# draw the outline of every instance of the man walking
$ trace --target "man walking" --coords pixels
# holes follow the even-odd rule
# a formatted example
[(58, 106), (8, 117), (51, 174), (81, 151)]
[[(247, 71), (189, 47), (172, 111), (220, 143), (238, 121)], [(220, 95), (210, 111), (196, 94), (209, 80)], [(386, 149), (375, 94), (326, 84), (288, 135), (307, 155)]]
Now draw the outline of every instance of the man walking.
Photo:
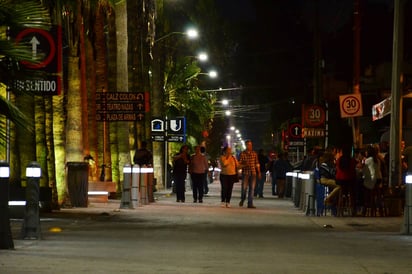
[(201, 147), (196, 145), (195, 150), (195, 154), (191, 156), (189, 168), (189, 172), (191, 176), (193, 193), (193, 203), (197, 203), (198, 200), (200, 204), (203, 202), (204, 187), (204, 182), (206, 179), (206, 173), (208, 170), (208, 164), (206, 156), (201, 153)]
[(253, 144), (251, 140), (247, 140), (246, 143), (246, 151), (241, 152), (239, 160), (242, 169), (242, 173), (243, 177), (242, 184), (241, 200), (238, 206), (242, 207), (246, 198), (246, 191), (248, 194), (248, 208), (257, 208), (253, 204), (254, 189), (256, 184), (256, 178), (260, 179), (261, 177), (260, 167), (257, 153), (253, 149)]

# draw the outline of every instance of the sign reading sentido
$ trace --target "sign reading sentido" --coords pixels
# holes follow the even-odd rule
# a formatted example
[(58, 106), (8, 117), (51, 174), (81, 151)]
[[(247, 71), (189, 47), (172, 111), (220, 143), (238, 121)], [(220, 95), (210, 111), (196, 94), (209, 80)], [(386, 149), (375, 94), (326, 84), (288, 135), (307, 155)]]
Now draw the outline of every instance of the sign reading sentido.
[(96, 92), (96, 121), (139, 121), (144, 119), (145, 115), (145, 93), (141, 92), (137, 93), (129, 92)]

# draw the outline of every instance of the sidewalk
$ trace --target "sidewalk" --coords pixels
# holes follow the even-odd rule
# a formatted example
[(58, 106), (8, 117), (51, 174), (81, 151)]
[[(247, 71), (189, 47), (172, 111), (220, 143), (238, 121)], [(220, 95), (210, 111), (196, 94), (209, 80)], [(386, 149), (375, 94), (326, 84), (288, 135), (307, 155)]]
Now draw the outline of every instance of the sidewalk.
[(267, 185), (264, 199), (255, 199), (256, 210), (237, 206), (240, 199), (240, 184), (236, 184), (233, 194), (232, 208), (220, 208), (220, 186), (219, 181), (209, 185), (210, 191), (202, 204), (192, 204), (191, 191), (186, 191), (186, 203), (176, 203), (174, 195), (168, 190), (155, 193), (156, 202), (133, 209), (120, 209), (120, 200), (111, 200), (105, 204), (91, 204), (86, 208), (65, 209), (41, 216), (42, 240), (19, 240), (22, 220), (12, 220), (15, 250), (0, 250), (0, 273), (208, 273), (411, 273), (412, 237), (399, 234), (402, 217), (377, 218), (363, 217), (309, 217), (294, 207), (291, 199), (279, 199), (269, 194)]

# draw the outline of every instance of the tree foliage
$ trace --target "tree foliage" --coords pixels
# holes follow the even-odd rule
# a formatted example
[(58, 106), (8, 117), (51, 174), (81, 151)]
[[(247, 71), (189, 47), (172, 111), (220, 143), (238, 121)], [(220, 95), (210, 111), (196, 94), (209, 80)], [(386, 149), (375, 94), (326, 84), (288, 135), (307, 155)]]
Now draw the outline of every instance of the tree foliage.
[[(15, 34), (25, 28), (35, 28), (46, 29), (50, 28), (50, 18), (47, 9), (43, 7), (39, 1), (29, 1), (25, 0), (21, 1), (3, 0), (0, 3), (0, 81), (1, 85), (0, 89), (4, 92), (0, 92), (0, 116), (6, 117), (17, 125), (27, 130), (32, 131), (32, 124), (28, 118), (11, 102), (7, 98), (5, 90), (8, 88), (8, 92), (14, 92), (13, 85), (13, 79), (29, 79), (42, 75), (42, 72), (30, 70), (20, 65), (20, 61), (28, 61), (35, 63), (39, 61), (42, 56), (33, 57), (31, 46), (25, 43), (16, 43)], [(6, 119), (0, 119), (0, 139), (4, 141), (7, 137), (6, 126)]]

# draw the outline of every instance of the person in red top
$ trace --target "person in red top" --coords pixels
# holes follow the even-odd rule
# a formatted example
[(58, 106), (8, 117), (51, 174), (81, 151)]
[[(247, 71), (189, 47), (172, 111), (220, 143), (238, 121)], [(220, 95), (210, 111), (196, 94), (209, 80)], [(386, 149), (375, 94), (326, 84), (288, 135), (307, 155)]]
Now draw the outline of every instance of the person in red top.
[[(344, 191), (349, 193), (351, 202), (351, 207), (354, 208), (354, 203), (355, 201), (354, 196), (354, 192), (356, 180), (356, 167), (357, 163), (356, 159), (352, 155), (352, 147), (349, 145), (344, 145), (342, 148), (340, 157), (336, 160), (336, 174), (335, 176), (336, 184), (342, 187)], [(354, 210), (351, 211), (354, 213)]]
[(342, 147), (342, 148), (340, 157), (337, 159), (336, 164), (336, 173), (335, 177), (337, 184), (342, 186), (345, 185), (353, 185), (356, 179), (356, 166), (357, 162), (356, 162), (355, 158), (352, 157), (352, 150), (351, 146), (347, 145), (346, 145)]

